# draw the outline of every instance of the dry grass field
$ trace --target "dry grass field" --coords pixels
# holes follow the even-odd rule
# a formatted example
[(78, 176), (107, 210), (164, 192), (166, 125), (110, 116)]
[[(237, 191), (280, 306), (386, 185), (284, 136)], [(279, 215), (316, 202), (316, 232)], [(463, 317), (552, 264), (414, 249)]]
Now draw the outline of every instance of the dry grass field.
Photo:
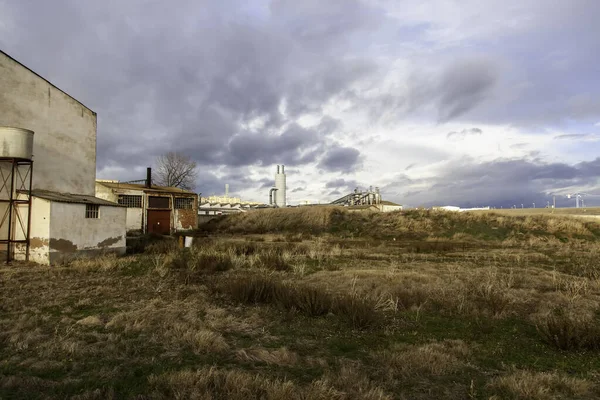
[(20, 264), (0, 267), (0, 398), (147, 399), (593, 399), (600, 398), (600, 242), (600, 225), (595, 222), (559, 216), (521, 216), (414, 211), (388, 214), (349, 213), (339, 209), (322, 207), (263, 211), (219, 218), (204, 225), (191, 249), (177, 249), (174, 240), (155, 240), (136, 245), (137, 254), (74, 261), (66, 265), (47, 267)]

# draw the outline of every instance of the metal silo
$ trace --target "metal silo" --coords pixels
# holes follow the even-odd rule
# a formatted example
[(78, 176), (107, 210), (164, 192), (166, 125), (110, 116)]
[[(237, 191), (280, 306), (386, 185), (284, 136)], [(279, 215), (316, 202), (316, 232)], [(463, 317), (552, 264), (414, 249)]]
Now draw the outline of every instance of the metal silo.
[(0, 157), (5, 158), (14, 158), (31, 160), (33, 156), (33, 140), (34, 132), (26, 129), (10, 127), (0, 127)]
[(275, 188), (277, 189), (275, 193), (275, 204), (279, 207), (286, 207), (286, 177), (284, 169), (284, 165), (277, 165), (277, 172), (275, 176)]

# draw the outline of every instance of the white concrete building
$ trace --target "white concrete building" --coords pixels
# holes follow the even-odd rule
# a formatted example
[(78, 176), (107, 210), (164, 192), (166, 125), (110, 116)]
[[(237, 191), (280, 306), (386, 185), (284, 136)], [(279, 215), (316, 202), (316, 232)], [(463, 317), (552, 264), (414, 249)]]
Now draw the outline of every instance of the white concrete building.
[[(15, 127), (34, 131), (33, 150), (33, 171), (30, 243), (31, 260), (44, 264), (48, 264), (78, 255), (110, 251), (120, 253), (125, 252), (125, 223), (126, 209), (120, 205), (95, 198), (96, 154), (96, 132), (97, 120), (96, 113), (39, 75), (6, 54), (0, 51), (0, 126)], [(6, 239), (10, 232), (8, 224), (0, 224), (0, 239)], [(24, 257), (24, 246), (18, 244), (15, 249), (15, 257)]]
[(153, 185), (136, 184), (107, 180), (96, 180), (96, 197), (122, 205), (127, 208), (126, 227), (128, 232), (133, 231), (148, 233), (169, 234), (180, 231), (185, 231), (196, 229), (198, 224), (198, 196), (193, 192), (183, 190), (178, 188)]

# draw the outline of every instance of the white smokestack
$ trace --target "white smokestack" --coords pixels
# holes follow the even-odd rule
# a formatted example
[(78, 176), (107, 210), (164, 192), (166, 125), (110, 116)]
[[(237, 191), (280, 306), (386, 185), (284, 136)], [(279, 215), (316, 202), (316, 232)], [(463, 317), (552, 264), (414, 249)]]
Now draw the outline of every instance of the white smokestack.
[(277, 190), (275, 193), (275, 202), (278, 207), (286, 207), (286, 176), (284, 172), (284, 165), (281, 165), (281, 170), (279, 164), (277, 167), (277, 172), (275, 176), (275, 187)]

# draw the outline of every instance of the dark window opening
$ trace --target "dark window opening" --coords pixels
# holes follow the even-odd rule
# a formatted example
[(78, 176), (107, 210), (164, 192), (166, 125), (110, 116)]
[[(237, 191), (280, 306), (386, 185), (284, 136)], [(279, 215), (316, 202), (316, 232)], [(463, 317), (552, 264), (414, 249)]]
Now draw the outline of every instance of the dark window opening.
[(99, 217), (99, 205), (93, 204), (86, 204), (86, 210), (85, 217), (87, 218), (91, 218), (98, 219)]
[(194, 199), (192, 198), (175, 198), (175, 208), (178, 209), (192, 209), (193, 207)]
[(138, 195), (119, 195), (118, 198), (118, 204), (126, 206), (128, 208), (141, 208), (142, 206), (142, 196)]
[(166, 209), (170, 208), (170, 204), (169, 197), (152, 196), (148, 198), (148, 208), (159, 208)]

